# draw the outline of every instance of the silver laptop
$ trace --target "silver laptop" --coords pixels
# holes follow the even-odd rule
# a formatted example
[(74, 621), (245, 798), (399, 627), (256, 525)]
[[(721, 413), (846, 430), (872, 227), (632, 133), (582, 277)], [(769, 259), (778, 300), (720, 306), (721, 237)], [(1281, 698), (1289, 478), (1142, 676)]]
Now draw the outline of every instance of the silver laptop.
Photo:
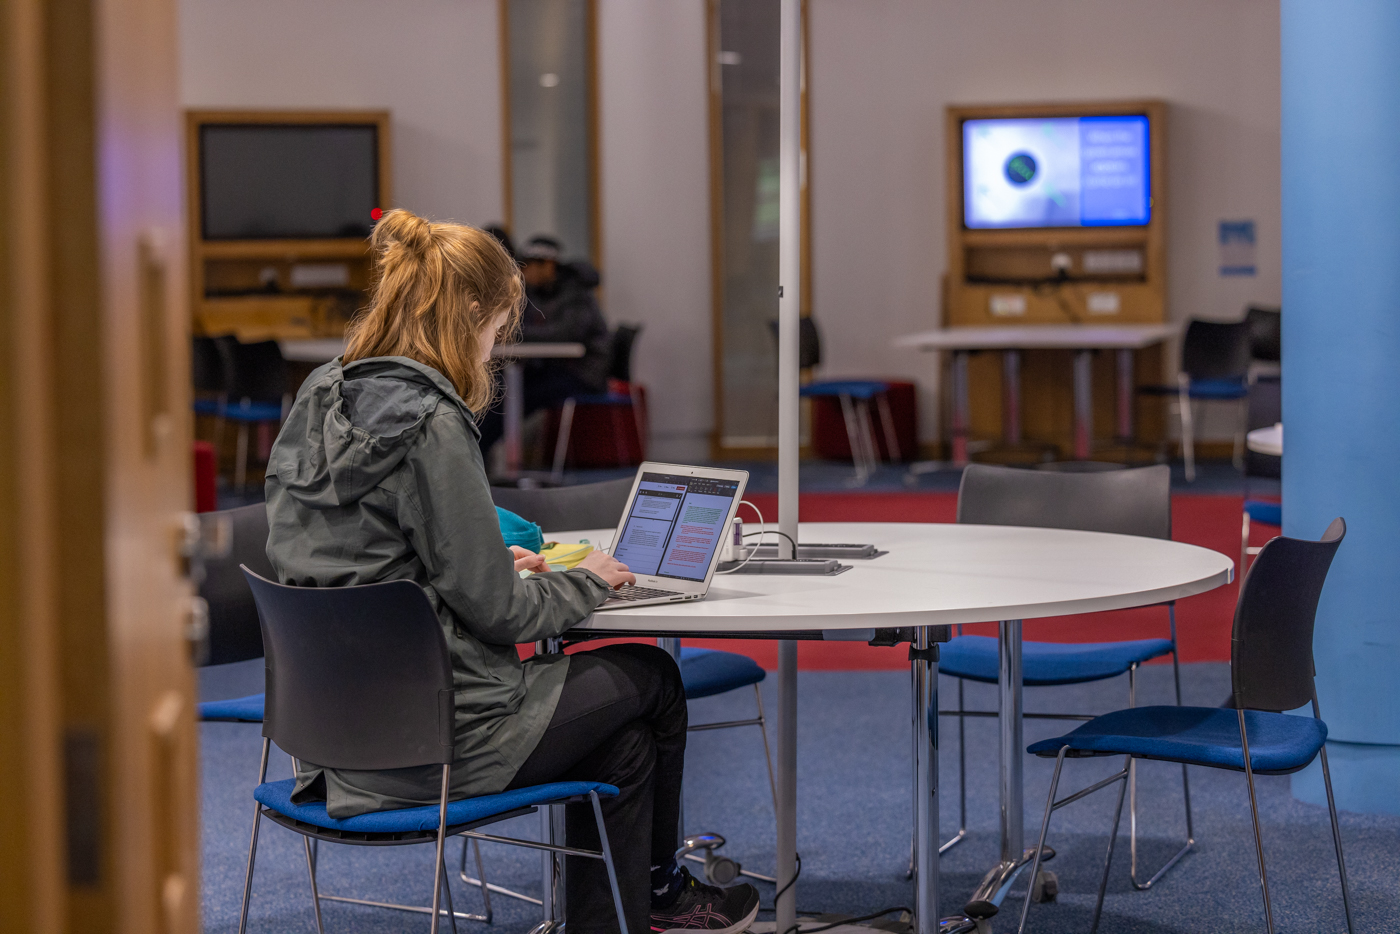
[(609, 553), (628, 566), (638, 581), (615, 591), (597, 610), (703, 599), (719, 560), (723, 538), (728, 534), (748, 481), (748, 471), (645, 462), (640, 466)]

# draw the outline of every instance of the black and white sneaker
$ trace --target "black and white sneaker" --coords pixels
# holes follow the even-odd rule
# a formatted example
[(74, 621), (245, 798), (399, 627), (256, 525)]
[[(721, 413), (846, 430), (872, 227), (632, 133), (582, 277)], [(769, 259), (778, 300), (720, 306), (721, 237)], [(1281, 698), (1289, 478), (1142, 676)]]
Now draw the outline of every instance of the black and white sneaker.
[(746, 930), (756, 917), (759, 907), (759, 893), (753, 885), (745, 883), (723, 888), (704, 884), (695, 879), (685, 867), (680, 868), (686, 878), (681, 891), (671, 905), (664, 909), (653, 909), (651, 913), (651, 934), (676, 934), (701, 931), (707, 934), (737, 934)]

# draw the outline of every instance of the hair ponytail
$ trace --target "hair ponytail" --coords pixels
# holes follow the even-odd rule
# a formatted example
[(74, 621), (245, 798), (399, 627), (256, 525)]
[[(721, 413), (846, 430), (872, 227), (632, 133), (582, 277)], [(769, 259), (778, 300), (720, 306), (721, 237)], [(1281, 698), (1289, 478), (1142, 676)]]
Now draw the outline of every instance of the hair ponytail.
[(517, 328), (523, 303), (523, 288), (518, 267), (493, 236), (468, 225), (430, 222), (403, 209), (393, 209), (380, 218), (371, 237), (376, 276), (369, 305), (350, 325), (344, 363), (376, 356), (404, 356), (435, 368), (448, 378), (471, 410), (482, 414), (493, 400), (493, 364), (481, 361), (481, 338), (486, 327), (500, 312), (508, 312), (503, 333), (510, 334)]

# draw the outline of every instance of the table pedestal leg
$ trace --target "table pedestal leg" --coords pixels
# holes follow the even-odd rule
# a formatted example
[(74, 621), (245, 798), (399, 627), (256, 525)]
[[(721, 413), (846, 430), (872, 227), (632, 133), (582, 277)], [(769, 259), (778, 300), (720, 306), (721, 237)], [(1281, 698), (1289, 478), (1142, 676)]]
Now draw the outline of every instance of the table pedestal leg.
[(931, 641), (931, 627), (916, 627), (911, 649), (912, 712), (915, 806), (914, 820), (915, 826), (914, 880), (915, 890), (913, 934), (937, 934), (939, 927), (939, 869), (938, 748), (937, 739), (938, 717), (937, 685), (938, 671), (938, 645)]
[(1076, 459), (1087, 460), (1091, 457), (1092, 435), (1092, 372), (1093, 350), (1080, 350), (1075, 353), (1073, 369), (1074, 417), (1074, 450)]
[(1126, 445), (1131, 444), (1134, 438), (1134, 393), (1135, 389), (1134, 370), (1134, 351), (1130, 349), (1119, 349), (1116, 354), (1116, 375), (1117, 379), (1116, 392), (1116, 432), (1119, 443)]
[(789, 640), (778, 642), (779, 654), (777, 772), (776, 871), (779, 893), (775, 902), (776, 934), (782, 934), (796, 924), (796, 872), (797, 696), (797, 642)]
[(968, 375), (968, 351), (953, 351), (951, 364), (952, 370), (951, 378), (952, 396), (950, 436), (952, 460), (954, 465), (960, 467), (968, 464), (968, 436), (970, 419)]
[(505, 470), (507, 478), (515, 478), (519, 476), (521, 464), (521, 430), (524, 409), (522, 368), (517, 361), (511, 360), (504, 366), (503, 377), (503, 438), (505, 454)]
[(1005, 444), (1012, 449), (1020, 445), (1022, 438), (1021, 397), (1021, 352), (1013, 349), (1002, 352), (1003, 404), (1003, 436)]

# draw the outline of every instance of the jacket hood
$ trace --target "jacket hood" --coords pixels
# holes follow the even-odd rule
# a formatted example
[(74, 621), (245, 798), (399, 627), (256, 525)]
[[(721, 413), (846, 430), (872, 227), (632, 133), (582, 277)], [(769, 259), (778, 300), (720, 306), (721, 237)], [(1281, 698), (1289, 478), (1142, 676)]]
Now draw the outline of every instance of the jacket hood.
[(480, 436), (473, 415), (444, 375), (432, 368), (405, 357), (375, 357), (344, 365), (339, 358), (315, 370), (302, 386), (273, 447), (267, 470), (290, 495), (311, 508), (325, 509), (346, 506), (360, 499), (397, 467), (431, 415), (444, 402), (459, 408), (475, 436)]

